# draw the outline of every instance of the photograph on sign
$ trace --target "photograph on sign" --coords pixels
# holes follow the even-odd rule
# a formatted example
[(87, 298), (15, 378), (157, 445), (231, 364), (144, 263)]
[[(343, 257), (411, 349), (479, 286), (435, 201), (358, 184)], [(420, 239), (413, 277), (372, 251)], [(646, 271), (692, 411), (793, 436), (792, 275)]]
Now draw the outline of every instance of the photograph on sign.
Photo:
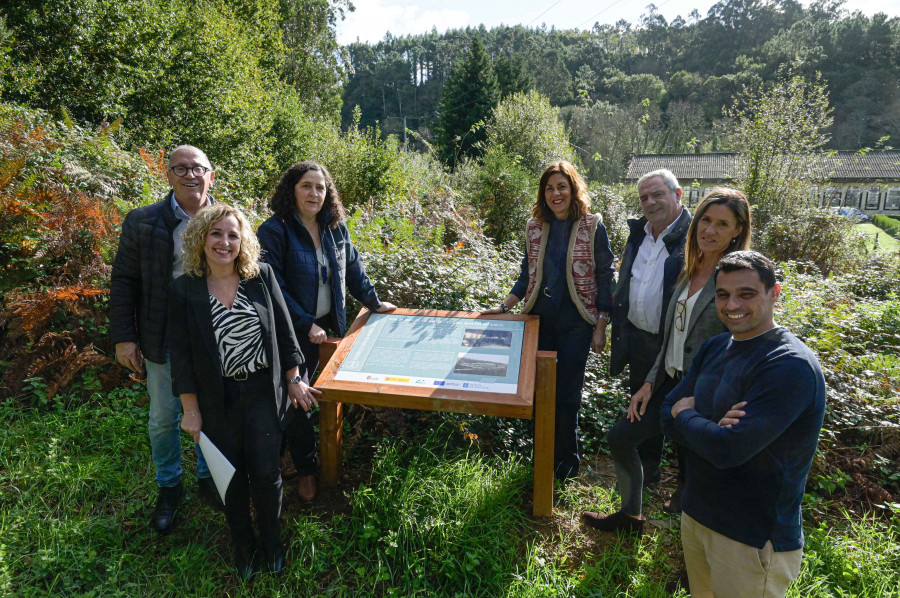
[(512, 343), (512, 332), (507, 330), (500, 330), (466, 329), (463, 340), (463, 346), (468, 347), (505, 348), (510, 348)]
[(438, 387), (472, 391), (516, 394), (525, 322), (519, 321), (385, 314), (372, 314), (334, 378), (335, 380), (394, 384), (403, 386)]

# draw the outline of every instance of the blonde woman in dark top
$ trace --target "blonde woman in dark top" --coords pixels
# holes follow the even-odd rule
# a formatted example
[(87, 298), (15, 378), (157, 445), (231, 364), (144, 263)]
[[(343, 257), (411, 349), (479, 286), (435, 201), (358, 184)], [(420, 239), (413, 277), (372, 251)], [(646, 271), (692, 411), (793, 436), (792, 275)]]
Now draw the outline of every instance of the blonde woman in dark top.
[[(184, 236), (184, 274), (169, 285), (168, 320), (174, 394), (180, 396), (184, 413), (180, 427), (198, 440), (202, 430), (237, 470), (225, 494), (225, 514), (231, 533), (238, 575), (245, 579), (257, 572), (262, 564), (277, 574), (286, 564), (279, 523), (282, 494), (282, 481), (278, 463), (282, 432), (291, 413), (290, 404), (306, 411), (316, 405), (318, 391), (308, 386), (298, 372), (303, 360), (278, 283), (270, 267), (259, 263), (260, 246), (241, 211), (223, 204), (216, 204), (201, 210), (189, 225)], [(255, 507), (258, 534), (253, 530), (250, 512), (251, 496)]]

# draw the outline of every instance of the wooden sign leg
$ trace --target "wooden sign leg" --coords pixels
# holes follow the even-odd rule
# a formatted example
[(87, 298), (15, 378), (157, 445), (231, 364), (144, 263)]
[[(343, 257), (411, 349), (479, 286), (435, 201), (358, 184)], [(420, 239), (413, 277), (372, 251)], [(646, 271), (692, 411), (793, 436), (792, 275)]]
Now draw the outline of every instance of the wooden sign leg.
[[(327, 487), (336, 487), (341, 477), (343, 452), (342, 447), (343, 407), (342, 403), (325, 400), (324, 395), (320, 403), (320, 443), (319, 448), (321, 461), (320, 466), (321, 471), (320, 475), (322, 484)], [(333, 355), (339, 343), (339, 339), (329, 339), (320, 345), (320, 368), (323, 369)]]
[(534, 517), (551, 517), (553, 508), (553, 462), (555, 438), (556, 367), (556, 352), (538, 351), (536, 369), (536, 391), (534, 411), (535, 423), (533, 513)]
[(320, 455), (321, 483), (327, 487), (337, 487), (342, 471), (342, 443), (343, 409), (342, 403), (322, 400), (320, 404)]

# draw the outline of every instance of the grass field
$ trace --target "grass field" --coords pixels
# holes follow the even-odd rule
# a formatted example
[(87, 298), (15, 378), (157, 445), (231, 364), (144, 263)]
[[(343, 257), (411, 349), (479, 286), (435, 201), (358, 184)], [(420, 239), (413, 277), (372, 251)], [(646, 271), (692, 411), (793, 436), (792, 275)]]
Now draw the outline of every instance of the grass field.
[(855, 229), (866, 234), (870, 238), (866, 248), (871, 251), (873, 248), (876, 236), (877, 236), (878, 250), (882, 252), (900, 252), (900, 242), (889, 235), (883, 230), (871, 223), (861, 223), (856, 225)]
[[(180, 512), (181, 524), (169, 537), (158, 537), (149, 531), (148, 520), (155, 494), (146, 430), (146, 406), (137, 390), (114, 392), (105, 406), (90, 405), (44, 414), (10, 405), (0, 406), (0, 596), (136, 597), (235, 596), (438, 596), (457, 597), (670, 596), (665, 587), (682, 569), (677, 518), (661, 512), (666, 488), (647, 493), (647, 513), (653, 524), (644, 538), (633, 540), (589, 530), (579, 520), (581, 510), (610, 510), (616, 502), (613, 475), (604, 460), (586, 460), (583, 476), (556, 494), (556, 516), (549, 520), (530, 519), (530, 468), (527, 463), (485, 454), (449, 424), (419, 437), (394, 437), (351, 448), (346, 456), (348, 473), (340, 490), (322, 492), (313, 505), (301, 506), (294, 497), (295, 481), (286, 484), (285, 533), (290, 562), (283, 577), (261, 574), (244, 584), (232, 574), (225, 517), (199, 501), (191, 471), (185, 474), (188, 496)], [(826, 516), (820, 508), (807, 510), (807, 547), (800, 579), (792, 587), (789, 597), (850, 596), (879, 598), (900, 596), (900, 520), (866, 519), (850, 514)], [(190, 468), (192, 450), (185, 444), (185, 460)]]

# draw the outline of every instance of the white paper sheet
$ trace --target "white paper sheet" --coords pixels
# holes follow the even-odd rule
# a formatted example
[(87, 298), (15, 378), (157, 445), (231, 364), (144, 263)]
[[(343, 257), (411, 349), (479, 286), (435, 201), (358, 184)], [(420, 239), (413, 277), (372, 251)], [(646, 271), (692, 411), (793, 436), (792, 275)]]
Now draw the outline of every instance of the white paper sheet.
[(226, 492), (235, 472), (235, 468), (222, 453), (202, 431), (200, 435), (199, 445), (209, 469), (214, 482), (224, 505)]

